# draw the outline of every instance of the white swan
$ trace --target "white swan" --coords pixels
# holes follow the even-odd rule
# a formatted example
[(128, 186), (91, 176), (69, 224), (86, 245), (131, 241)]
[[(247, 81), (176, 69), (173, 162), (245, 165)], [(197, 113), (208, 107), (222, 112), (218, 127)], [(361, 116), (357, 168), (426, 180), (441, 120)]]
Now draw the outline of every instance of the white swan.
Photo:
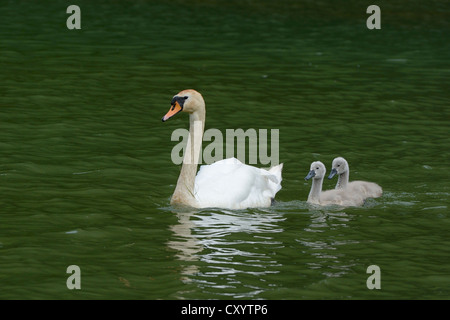
[(311, 164), (309, 173), (305, 178), (306, 181), (312, 178), (312, 184), (310, 192), (308, 198), (307, 202), (312, 204), (325, 205), (334, 205), (332, 204), (343, 206), (358, 206), (363, 205), (364, 199), (358, 194), (353, 194), (345, 192), (345, 190), (341, 189), (334, 189), (330, 190), (322, 191), (322, 186), (326, 171), (325, 165), (321, 161), (316, 161)]
[(180, 92), (173, 97), (170, 110), (162, 119), (163, 123), (181, 111), (189, 113), (190, 126), (188, 139), (182, 166), (175, 190), (171, 199), (171, 205), (179, 204), (199, 208), (214, 207), (232, 209), (242, 209), (252, 207), (267, 207), (271, 205), (276, 193), (281, 189), (281, 175), (283, 164), (278, 165), (266, 170), (247, 165), (234, 158), (218, 161), (210, 165), (202, 165), (197, 175), (198, 160), (201, 150), (205, 119), (205, 103), (201, 94), (195, 90), (189, 89)]
[(343, 157), (338, 157), (333, 160), (332, 165), (332, 169), (328, 178), (329, 179), (333, 178), (338, 173), (338, 180), (335, 189), (344, 189), (348, 192), (353, 193), (359, 193), (364, 198), (374, 198), (381, 197), (382, 193), (382, 188), (377, 184), (372, 182), (362, 181), (355, 181), (349, 182), (349, 167), (348, 163)]

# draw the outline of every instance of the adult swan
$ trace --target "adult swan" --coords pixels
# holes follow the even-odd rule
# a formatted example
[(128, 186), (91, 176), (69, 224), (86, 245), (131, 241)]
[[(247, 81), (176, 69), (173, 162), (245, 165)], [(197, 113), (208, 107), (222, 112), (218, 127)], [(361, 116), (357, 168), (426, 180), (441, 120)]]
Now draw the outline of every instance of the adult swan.
[(278, 165), (267, 170), (258, 168), (241, 163), (237, 158), (231, 158), (218, 161), (210, 165), (202, 165), (197, 175), (198, 160), (200, 155), (205, 121), (205, 103), (201, 94), (193, 89), (180, 91), (171, 101), (171, 108), (162, 119), (163, 123), (181, 111), (189, 113), (190, 129), (182, 166), (175, 190), (171, 199), (171, 205), (185, 205), (198, 208), (214, 207), (232, 209), (242, 209), (252, 207), (267, 207), (271, 205), (277, 192), (281, 189), (281, 175), (283, 164)]

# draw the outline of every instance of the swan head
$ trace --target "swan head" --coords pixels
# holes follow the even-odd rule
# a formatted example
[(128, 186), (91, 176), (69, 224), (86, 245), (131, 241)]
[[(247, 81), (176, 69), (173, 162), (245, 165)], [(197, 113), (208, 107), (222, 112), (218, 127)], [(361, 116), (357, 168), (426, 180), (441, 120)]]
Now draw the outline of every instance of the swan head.
[(186, 112), (191, 114), (197, 112), (205, 112), (205, 103), (203, 98), (201, 94), (195, 90), (191, 89), (187, 89), (180, 92), (173, 97), (171, 102), (171, 106), (169, 110), (166, 114), (162, 119), (163, 123), (175, 115), (180, 112)]
[(332, 163), (332, 169), (328, 178), (329, 179), (333, 178), (336, 174), (340, 175), (348, 171), (348, 165), (347, 161), (343, 158), (342, 157), (338, 157), (334, 159)]
[(325, 165), (321, 162), (320, 161), (316, 161), (312, 163), (310, 167), (310, 171), (306, 177), (305, 176), (305, 180), (308, 180), (312, 178), (317, 179), (323, 179), (325, 175), (326, 171)]

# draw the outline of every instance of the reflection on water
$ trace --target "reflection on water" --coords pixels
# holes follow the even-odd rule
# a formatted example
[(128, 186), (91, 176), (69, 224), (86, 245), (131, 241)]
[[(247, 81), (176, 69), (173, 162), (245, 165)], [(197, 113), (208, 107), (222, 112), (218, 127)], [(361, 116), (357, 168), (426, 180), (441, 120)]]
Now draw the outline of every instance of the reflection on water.
[(311, 223), (309, 227), (304, 230), (311, 232), (324, 232), (329, 229), (333, 229), (334, 227), (341, 226), (346, 226), (345, 223), (350, 220), (345, 212), (334, 212), (322, 211), (316, 210), (318, 211), (313, 212), (311, 216)]
[[(193, 213), (185, 212), (181, 212), (177, 214), (178, 224), (170, 226), (171, 231), (173, 232), (177, 240), (173, 240), (169, 241), (167, 245), (171, 248), (177, 251), (176, 257), (183, 261), (195, 261), (199, 259), (197, 254), (203, 250), (203, 247), (192, 233), (192, 228), (194, 227), (194, 223), (190, 219)], [(184, 275), (188, 275), (196, 273), (198, 269), (196, 265), (185, 265), (184, 269), (181, 273)], [(188, 280), (188, 278), (184, 278), (184, 280)]]
[(343, 231), (348, 227), (347, 223), (351, 221), (352, 216), (342, 211), (344, 208), (334, 207), (336, 211), (324, 210), (317, 210), (312, 212), (309, 226), (304, 230), (307, 232), (296, 240), (302, 247), (302, 252), (311, 256), (312, 260), (306, 263), (307, 269), (322, 269), (321, 274), (327, 277), (341, 277), (351, 270), (355, 265), (354, 263), (349, 263), (347, 257), (339, 250), (341, 246), (345, 246), (351, 244), (357, 244), (359, 241), (344, 239), (340, 240), (334, 236), (325, 236), (318, 241), (316, 236), (311, 237), (311, 233), (326, 233), (334, 230)]
[[(343, 247), (360, 244), (358, 240), (346, 239), (343, 235), (354, 217), (338, 207), (322, 208), (308, 205), (300, 200), (290, 202), (280, 202), (274, 207), (266, 209), (233, 211), (217, 209), (191, 210), (181, 210), (165, 209), (176, 214), (178, 223), (169, 227), (173, 234), (166, 246), (175, 251), (177, 259), (183, 262), (180, 277), (183, 282), (193, 284), (204, 294), (213, 294), (221, 297), (244, 298), (254, 298), (280, 286), (276, 279), (291, 278), (295, 282), (311, 271), (320, 271), (316, 274), (319, 282), (327, 278), (341, 277), (350, 272), (357, 263), (347, 256)], [(278, 236), (284, 232), (295, 235), (295, 247), (288, 239)], [(293, 214), (301, 221), (302, 225), (291, 224), (286, 220)], [(293, 273), (290, 277), (285, 270)], [(318, 241), (317, 233), (321, 234)]]
[[(279, 272), (277, 268), (282, 266), (276, 261), (273, 251), (266, 249), (282, 247), (282, 243), (274, 239), (272, 234), (284, 231), (278, 224), (285, 220), (280, 214), (273, 212), (255, 211), (250, 213), (246, 211), (235, 211), (212, 209), (214, 210), (189, 211), (177, 212), (178, 224), (169, 227), (173, 233), (173, 239), (167, 243), (168, 247), (177, 251), (176, 257), (186, 263), (182, 272), (182, 281), (194, 281), (203, 288), (220, 289), (230, 289), (222, 294), (237, 297), (250, 297), (264, 289), (254, 286), (236, 295), (233, 289), (244, 284), (239, 279), (242, 275), (246, 276), (263, 277), (268, 274)], [(207, 264), (204, 269), (198, 266)], [(199, 264), (191, 263), (198, 260)]]

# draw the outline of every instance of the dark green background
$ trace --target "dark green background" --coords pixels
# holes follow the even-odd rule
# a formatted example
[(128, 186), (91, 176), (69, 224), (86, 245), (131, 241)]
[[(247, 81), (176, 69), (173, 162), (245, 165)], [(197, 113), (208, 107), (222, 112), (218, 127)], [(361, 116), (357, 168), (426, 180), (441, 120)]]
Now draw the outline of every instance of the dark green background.
[[(381, 9), (381, 30), (366, 29), (367, 8), (373, 1), (89, 1), (18, 1), (0, 1), (0, 299), (413, 299), (446, 299), (450, 298), (449, 183), (449, 4), (445, 1), (376, 1)], [(280, 129), (280, 161), (284, 163), (282, 190), (277, 195), (277, 204), (271, 208), (234, 211), (214, 209), (180, 210), (168, 205), (180, 168), (171, 162), (172, 130), (187, 127), (188, 118), (183, 114), (163, 124), (160, 119), (167, 112), (173, 94), (190, 87), (202, 92), (207, 106), (206, 128), (231, 129)], [(384, 195), (360, 208), (315, 208), (305, 204), (311, 183), (303, 180), (312, 161), (321, 160), (330, 169), (333, 157), (343, 156), (350, 162), (351, 179), (374, 181), (383, 187)], [(73, 263), (81, 268), (81, 291), (66, 289), (66, 268)], [(81, 30), (66, 29), (67, 7), (73, 3), (81, 6)], [(381, 290), (368, 290), (366, 268), (373, 263), (381, 268)], [(335, 181), (326, 181), (323, 188), (334, 188)]]

